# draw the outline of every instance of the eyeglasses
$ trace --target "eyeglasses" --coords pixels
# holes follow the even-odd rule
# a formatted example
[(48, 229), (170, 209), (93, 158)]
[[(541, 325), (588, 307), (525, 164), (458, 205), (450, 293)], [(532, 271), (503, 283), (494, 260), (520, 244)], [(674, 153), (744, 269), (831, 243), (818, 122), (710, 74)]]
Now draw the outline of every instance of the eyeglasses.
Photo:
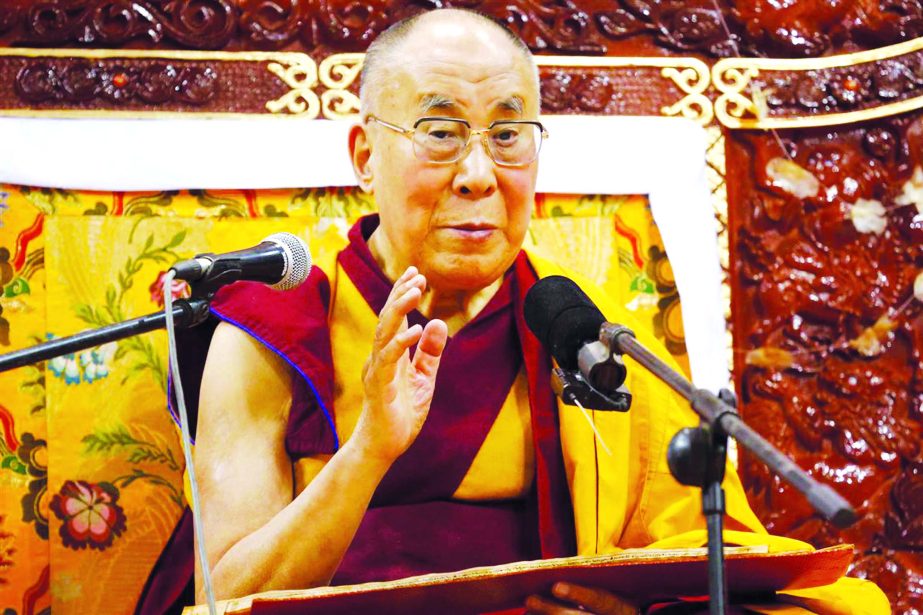
[(454, 163), (463, 157), (468, 150), (472, 136), (479, 136), (492, 160), (498, 165), (515, 167), (528, 165), (536, 159), (544, 139), (548, 137), (548, 133), (540, 122), (524, 120), (511, 120), (493, 121), (487, 129), (473, 130), (466, 120), (454, 118), (436, 117), (425, 117), (416, 121), (412, 128), (405, 128), (369, 115), (368, 119), (412, 139), (415, 154), (420, 160), (441, 164)]

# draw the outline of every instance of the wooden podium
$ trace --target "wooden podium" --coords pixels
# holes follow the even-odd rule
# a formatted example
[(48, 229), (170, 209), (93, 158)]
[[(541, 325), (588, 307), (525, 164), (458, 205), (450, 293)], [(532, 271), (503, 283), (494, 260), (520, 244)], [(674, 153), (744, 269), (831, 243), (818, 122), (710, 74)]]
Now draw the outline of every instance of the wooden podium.
[[(707, 558), (705, 548), (666, 550), (632, 549), (609, 555), (518, 562), (500, 566), (475, 568), (451, 573), (432, 574), (391, 581), (293, 591), (274, 591), (218, 602), (219, 615), (293, 615), (298, 614), (349, 615), (372, 612), (377, 615), (419, 613), (467, 614), (492, 612), (520, 608), (528, 595), (549, 592), (554, 582), (563, 581), (608, 589), (629, 600), (643, 604), (707, 595)], [(726, 547), (726, 566), (730, 596), (767, 596), (777, 591), (809, 588), (831, 584), (845, 573), (852, 558), (852, 545), (843, 545), (820, 550), (769, 553), (766, 547)], [(184, 615), (209, 615), (207, 606), (199, 605), (185, 609)]]

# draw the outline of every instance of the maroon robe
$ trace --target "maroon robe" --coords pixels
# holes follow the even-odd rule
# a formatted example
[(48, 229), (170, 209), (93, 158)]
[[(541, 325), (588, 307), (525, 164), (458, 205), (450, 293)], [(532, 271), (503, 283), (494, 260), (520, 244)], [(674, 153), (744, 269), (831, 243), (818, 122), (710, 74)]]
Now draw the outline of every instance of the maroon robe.
[[(370, 506), (334, 578), (333, 584), (358, 583), (530, 559), (567, 556), (576, 554), (573, 516), (558, 434), (557, 406), (550, 386), (550, 359), (522, 321), (522, 300), (537, 278), (524, 253), (520, 253), (498, 292), (481, 312), (450, 339), (443, 354), (429, 416), (414, 444), (392, 466), (374, 493)], [(326, 274), (315, 267), (306, 283), (294, 290), (281, 292), (256, 283), (238, 283), (221, 290), (212, 302), (212, 314), (244, 329), (282, 357), (301, 377), (294, 388), (285, 446), (292, 460), (311, 455), (334, 452), (338, 448), (332, 390), (333, 372), (327, 316), (331, 297)], [(451, 499), (487, 435), (524, 363), (528, 382), (536, 471), (534, 488), (522, 499), (493, 502), (465, 502)], [(361, 219), (349, 232), (350, 243), (338, 256), (338, 265), (361, 294), (375, 314), (380, 313), (392, 286), (372, 257), (365, 241), (378, 224), (377, 215)], [(168, 602), (156, 598), (179, 595), (177, 578), (172, 584), (162, 579), (161, 569), (178, 570), (175, 558), (185, 558), (181, 569), (192, 571), (191, 522), (186, 514), (177, 529), (183, 536), (174, 535), (150, 577), (136, 613), (160, 613)], [(183, 382), (197, 400), (204, 354), (214, 324), (193, 344), (199, 351), (182, 354)], [(425, 324), (426, 318), (416, 311), (407, 316), (410, 324)]]

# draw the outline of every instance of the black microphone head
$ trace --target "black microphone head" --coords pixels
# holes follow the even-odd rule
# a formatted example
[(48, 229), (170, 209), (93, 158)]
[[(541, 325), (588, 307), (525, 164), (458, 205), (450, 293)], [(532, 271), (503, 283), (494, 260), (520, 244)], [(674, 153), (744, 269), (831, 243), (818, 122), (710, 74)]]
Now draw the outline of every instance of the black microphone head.
[(524, 303), (524, 318), (527, 325), (563, 369), (570, 370), (578, 369), (577, 359), (579, 350), (583, 344), (598, 340), (601, 325), (605, 322), (604, 316), (584, 292), (571, 279), (561, 276), (550, 276), (539, 281), (528, 291)]

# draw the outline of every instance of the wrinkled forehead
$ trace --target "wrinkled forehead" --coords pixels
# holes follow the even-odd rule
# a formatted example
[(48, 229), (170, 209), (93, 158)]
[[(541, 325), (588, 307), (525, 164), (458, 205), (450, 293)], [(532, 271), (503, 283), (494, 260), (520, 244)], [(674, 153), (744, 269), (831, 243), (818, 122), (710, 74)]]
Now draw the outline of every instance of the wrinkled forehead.
[(538, 94), (533, 66), (528, 57), (501, 32), (487, 30), (483, 27), (470, 30), (440, 23), (431, 28), (421, 27), (395, 48), (387, 67), (388, 74), (382, 81), (379, 94), (382, 110), (401, 113), (404, 117), (437, 114), (468, 115), (474, 113), (503, 114), (534, 117), (538, 112)]

